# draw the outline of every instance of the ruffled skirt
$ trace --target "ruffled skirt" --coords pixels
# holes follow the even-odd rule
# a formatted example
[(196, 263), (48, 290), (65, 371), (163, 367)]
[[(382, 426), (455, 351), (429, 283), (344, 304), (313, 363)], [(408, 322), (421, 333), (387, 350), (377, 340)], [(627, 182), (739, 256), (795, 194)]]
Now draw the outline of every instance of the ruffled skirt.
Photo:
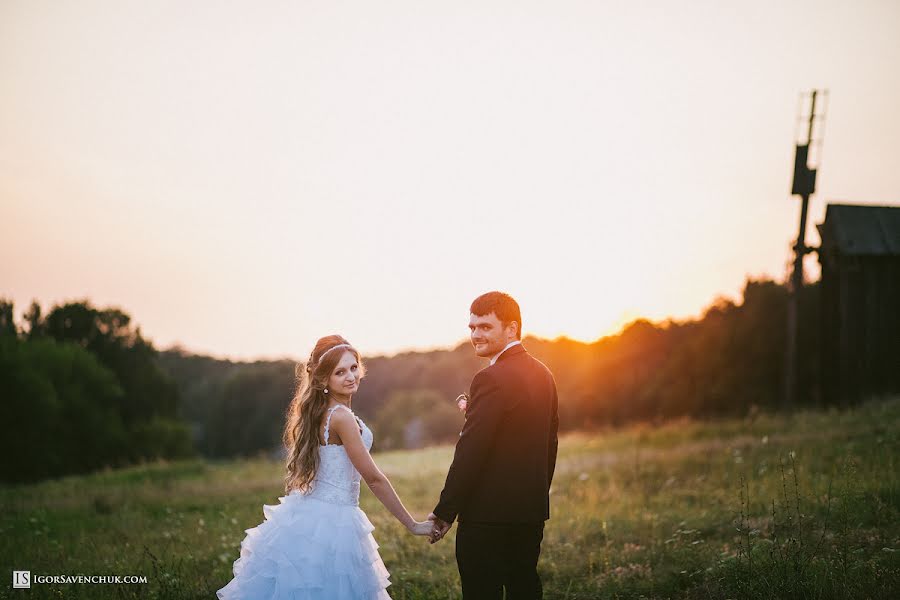
[(263, 505), (265, 521), (258, 526), (247, 530), (240, 548), (240, 556), (233, 564), (234, 578), (223, 588), (217, 591), (218, 600), (391, 600), (385, 589), (390, 585), (388, 572), (378, 552), (378, 545), (371, 533), (375, 528), (358, 506), (327, 503), (295, 491), (279, 499), (280, 505)]

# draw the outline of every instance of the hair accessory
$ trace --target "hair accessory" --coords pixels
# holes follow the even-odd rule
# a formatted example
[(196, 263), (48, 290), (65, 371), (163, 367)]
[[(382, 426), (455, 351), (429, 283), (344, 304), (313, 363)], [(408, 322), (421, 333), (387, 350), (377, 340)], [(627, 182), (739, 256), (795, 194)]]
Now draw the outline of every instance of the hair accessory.
[(351, 348), (351, 345), (347, 343), (344, 343), (333, 346), (321, 354), (316, 362), (317, 367), (322, 361), (324, 357), (332, 351), (339, 348)]

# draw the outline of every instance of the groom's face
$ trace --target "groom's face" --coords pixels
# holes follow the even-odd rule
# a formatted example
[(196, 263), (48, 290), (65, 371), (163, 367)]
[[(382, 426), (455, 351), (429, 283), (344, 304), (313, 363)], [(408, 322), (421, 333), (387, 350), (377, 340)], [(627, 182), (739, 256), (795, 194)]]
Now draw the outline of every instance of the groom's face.
[(477, 355), (481, 357), (491, 357), (499, 352), (513, 339), (508, 332), (509, 327), (505, 328), (494, 312), (481, 316), (470, 314), (470, 338)]

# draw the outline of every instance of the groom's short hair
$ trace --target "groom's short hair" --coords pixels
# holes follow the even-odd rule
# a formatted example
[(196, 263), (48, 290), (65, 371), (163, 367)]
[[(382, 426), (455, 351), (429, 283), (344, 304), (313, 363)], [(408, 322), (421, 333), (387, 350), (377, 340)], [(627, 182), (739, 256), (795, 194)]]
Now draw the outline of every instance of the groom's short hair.
[(518, 326), (517, 331), (517, 339), (521, 339), (522, 333), (522, 322), (520, 308), (517, 302), (509, 295), (505, 293), (497, 291), (492, 291), (481, 295), (473, 301), (470, 308), (470, 312), (477, 316), (484, 316), (494, 313), (501, 322), (505, 325), (513, 321), (517, 322)]

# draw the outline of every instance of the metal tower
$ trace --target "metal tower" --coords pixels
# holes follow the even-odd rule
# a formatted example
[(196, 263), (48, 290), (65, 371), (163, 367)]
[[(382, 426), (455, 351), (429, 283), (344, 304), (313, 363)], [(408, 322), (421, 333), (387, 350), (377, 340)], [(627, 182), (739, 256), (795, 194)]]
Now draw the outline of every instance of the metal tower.
[[(818, 157), (821, 149), (822, 133), (815, 140), (814, 135), (817, 121), (824, 122), (824, 114), (817, 114), (817, 99), (821, 96), (823, 100), (827, 99), (827, 91), (812, 90), (810, 94), (810, 105), (805, 142), (796, 144), (793, 180), (791, 194), (801, 196), (801, 210), (798, 236), (793, 248), (794, 255), (793, 268), (789, 281), (789, 295), (787, 317), (787, 330), (785, 362), (784, 406), (790, 408), (796, 403), (797, 389), (797, 337), (800, 294), (804, 283), (803, 262), (805, 255), (816, 250), (807, 246), (805, 238), (809, 200), (815, 189)], [(811, 161), (811, 149), (816, 149), (816, 162)]]

